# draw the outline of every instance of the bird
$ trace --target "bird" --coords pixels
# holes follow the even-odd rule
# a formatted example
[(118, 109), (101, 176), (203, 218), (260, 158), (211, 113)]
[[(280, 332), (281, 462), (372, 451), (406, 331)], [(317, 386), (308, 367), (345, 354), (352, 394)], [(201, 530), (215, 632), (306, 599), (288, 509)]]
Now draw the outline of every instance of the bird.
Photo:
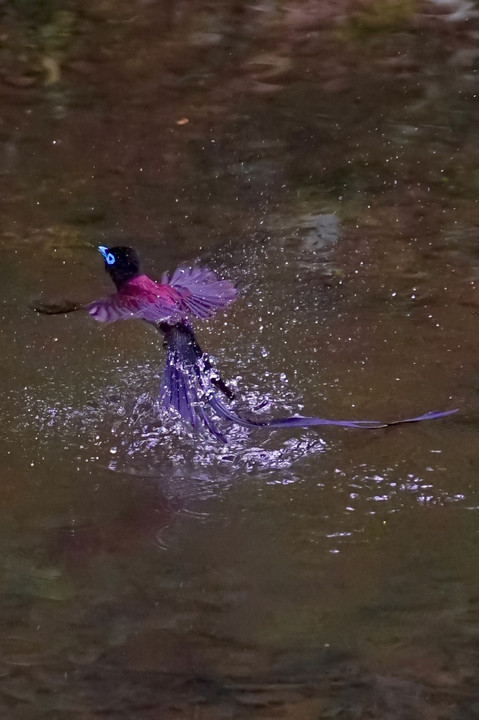
[(407, 423), (436, 419), (455, 413), (458, 409), (429, 412), (416, 417), (385, 422), (378, 420), (340, 420), (296, 415), (269, 419), (245, 417), (230, 403), (235, 399), (234, 392), (220, 376), (207, 354), (202, 349), (195, 335), (193, 323), (195, 319), (206, 320), (228, 307), (237, 298), (237, 290), (229, 280), (221, 279), (210, 268), (180, 266), (170, 275), (164, 272), (159, 283), (143, 273), (139, 257), (135, 249), (127, 246), (101, 246), (97, 248), (104, 261), (104, 267), (114, 284), (117, 292), (87, 304), (67, 303), (63, 308), (59, 305), (34, 307), (39, 312), (54, 314), (84, 309), (98, 323), (111, 323), (119, 320), (134, 319), (143, 321), (161, 333), (166, 354), (158, 399), (159, 406), (178, 415), (196, 431), (205, 429), (220, 442), (227, 443), (227, 437), (219, 426), (216, 417), (246, 428), (301, 428), (330, 425), (359, 429), (377, 429)]
[(155, 282), (141, 271), (139, 257), (133, 248), (122, 246), (111, 247), (99, 246), (98, 250), (104, 258), (105, 268), (113, 281), (117, 292), (107, 297), (88, 304), (86, 308), (91, 317), (99, 322), (107, 323), (122, 319), (140, 319), (153, 326), (163, 334), (166, 357), (159, 397), (160, 407), (174, 410), (197, 431), (203, 425), (219, 440), (225, 442), (226, 438), (205, 410), (203, 400), (215, 389), (221, 392), (229, 399), (233, 399), (234, 393), (215, 372), (211, 362), (198, 343), (191, 322), (192, 317), (207, 319), (236, 299), (237, 291), (230, 281), (218, 279), (210, 269), (197, 267), (179, 267), (170, 277), (164, 272), (160, 283)]
[(108, 247), (101, 245), (98, 249), (104, 260), (104, 265), (116, 288), (116, 293), (88, 304), (86, 308), (91, 317), (99, 322), (108, 323), (123, 319), (140, 319), (154, 327), (163, 334), (166, 356), (159, 396), (160, 407), (173, 410), (196, 430), (203, 426), (221, 442), (228, 441), (209, 411), (230, 423), (249, 428), (259, 427), (286, 428), (334, 425), (353, 428), (374, 429), (400, 424), (440, 418), (456, 412), (452, 410), (427, 413), (417, 417), (387, 422), (372, 420), (338, 420), (297, 415), (267, 420), (246, 418), (223, 400), (233, 401), (234, 394), (212, 365), (208, 355), (204, 353), (196, 337), (193, 326), (193, 318), (205, 320), (228, 307), (237, 298), (237, 290), (230, 281), (218, 278), (214, 272), (204, 267), (179, 267), (170, 276), (165, 272), (158, 284), (142, 272), (139, 257), (133, 248), (125, 246)]

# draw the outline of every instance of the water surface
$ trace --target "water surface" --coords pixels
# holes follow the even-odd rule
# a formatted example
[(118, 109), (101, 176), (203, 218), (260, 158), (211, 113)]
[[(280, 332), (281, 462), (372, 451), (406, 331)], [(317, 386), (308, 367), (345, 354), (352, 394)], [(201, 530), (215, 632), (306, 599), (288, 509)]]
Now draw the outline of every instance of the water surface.
[[(11, 3), (6, 10), (1, 53), (0, 161), (2, 266), (2, 409), (3, 500), (0, 511), (0, 705), (2, 717), (19, 719), (286, 718), (465, 720), (478, 716), (477, 631), (478, 306), (477, 43), (479, 24), (476, 3), (352, 3), (304, 2), (84, 3)], [(330, 428), (294, 432), (232, 429), (226, 449), (156, 413), (154, 405), (164, 355), (159, 337), (136, 322), (101, 328), (84, 315), (41, 316), (29, 309), (34, 301), (89, 300), (111, 291), (95, 246), (119, 240), (134, 243), (153, 277), (181, 262), (201, 261), (237, 283), (241, 297), (225, 315), (198, 327), (199, 338), (248, 405), (266, 414), (296, 411), (328, 417), (389, 419), (458, 406), (461, 414), (441, 421), (368, 432)]]

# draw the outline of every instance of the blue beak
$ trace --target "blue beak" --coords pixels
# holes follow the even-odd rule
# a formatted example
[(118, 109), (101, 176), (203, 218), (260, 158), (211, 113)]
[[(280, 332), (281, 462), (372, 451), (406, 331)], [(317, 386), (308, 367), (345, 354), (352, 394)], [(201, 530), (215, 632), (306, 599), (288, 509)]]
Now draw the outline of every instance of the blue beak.
[(108, 250), (109, 249), (105, 246), (98, 246), (98, 250), (105, 260), (107, 260)]

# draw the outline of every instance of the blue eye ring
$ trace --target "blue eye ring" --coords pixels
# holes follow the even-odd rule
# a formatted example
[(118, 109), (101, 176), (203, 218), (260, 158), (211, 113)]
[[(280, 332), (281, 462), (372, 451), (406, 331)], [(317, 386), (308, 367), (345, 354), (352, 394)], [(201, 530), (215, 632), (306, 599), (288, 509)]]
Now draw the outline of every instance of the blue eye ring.
[(108, 265), (113, 265), (115, 262), (115, 256), (110, 252), (108, 252), (108, 248), (105, 246), (98, 246), (98, 250), (105, 260)]

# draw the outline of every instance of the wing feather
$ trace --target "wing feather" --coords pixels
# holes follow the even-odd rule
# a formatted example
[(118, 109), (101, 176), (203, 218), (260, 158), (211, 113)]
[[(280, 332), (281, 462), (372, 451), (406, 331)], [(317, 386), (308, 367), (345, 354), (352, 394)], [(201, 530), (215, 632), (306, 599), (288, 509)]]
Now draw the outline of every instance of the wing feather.
[(218, 279), (214, 273), (206, 268), (177, 268), (170, 279), (165, 273), (161, 283), (156, 283), (145, 275), (137, 276), (131, 280), (115, 294), (90, 303), (87, 307), (89, 313), (97, 322), (108, 323), (123, 319), (141, 319), (154, 324), (165, 322), (173, 324), (187, 319), (187, 315), (193, 315), (202, 319), (210, 318), (218, 311), (223, 309), (236, 298), (236, 289), (229, 281)]
[(171, 289), (154, 283), (150, 281), (154, 288), (143, 288), (131, 283), (125, 290), (93, 302), (86, 307), (92, 317), (99, 322), (108, 323), (123, 319), (142, 319), (150, 323), (171, 322), (176, 322), (183, 319), (185, 313), (179, 297), (174, 294)]
[(181, 267), (174, 271), (170, 278), (166, 273), (162, 278), (162, 282), (175, 289), (179, 294), (188, 312), (202, 319), (210, 318), (218, 311), (223, 309), (236, 298), (237, 292), (235, 287), (227, 280), (219, 279), (214, 272), (206, 268), (198, 267), (191, 268)]

